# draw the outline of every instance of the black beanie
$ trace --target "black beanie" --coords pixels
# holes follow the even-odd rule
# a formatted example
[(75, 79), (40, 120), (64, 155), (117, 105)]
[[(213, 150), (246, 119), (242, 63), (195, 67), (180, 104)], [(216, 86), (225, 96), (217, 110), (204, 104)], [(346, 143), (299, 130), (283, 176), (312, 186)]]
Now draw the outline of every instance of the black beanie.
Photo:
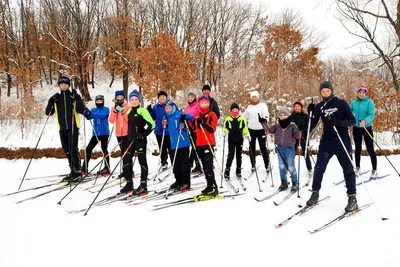
[(203, 85), (202, 90), (202, 91), (205, 90), (210, 90), (211, 92), (211, 88), (210, 85), (207, 84)]
[(70, 80), (69, 78), (65, 76), (61, 76), (58, 81), (58, 85), (59, 85), (63, 83), (68, 84), (66, 85), (70, 86)]
[(333, 95), (334, 88), (331, 82), (329, 81), (325, 81), (321, 83), (320, 86), (320, 93), (322, 89), (327, 88), (331, 90)]
[(239, 108), (238, 104), (234, 103), (233, 103), (230, 108), (231, 112), (234, 108), (240, 109)]
[(166, 92), (164, 91), (160, 91), (159, 93), (158, 91), (157, 98), (158, 98), (163, 95), (166, 97), (168, 97)]

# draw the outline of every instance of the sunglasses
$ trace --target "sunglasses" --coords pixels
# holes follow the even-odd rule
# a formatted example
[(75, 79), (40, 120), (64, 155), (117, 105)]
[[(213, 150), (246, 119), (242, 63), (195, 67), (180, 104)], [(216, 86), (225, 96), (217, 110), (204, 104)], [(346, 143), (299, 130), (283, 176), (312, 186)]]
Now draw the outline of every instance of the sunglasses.
[(364, 88), (358, 88), (357, 91), (357, 93), (361, 92), (365, 92), (363, 93), (368, 94), (368, 91)]
[(68, 83), (71, 81), (69, 79), (65, 78), (61, 78), (59, 81), (59, 83)]

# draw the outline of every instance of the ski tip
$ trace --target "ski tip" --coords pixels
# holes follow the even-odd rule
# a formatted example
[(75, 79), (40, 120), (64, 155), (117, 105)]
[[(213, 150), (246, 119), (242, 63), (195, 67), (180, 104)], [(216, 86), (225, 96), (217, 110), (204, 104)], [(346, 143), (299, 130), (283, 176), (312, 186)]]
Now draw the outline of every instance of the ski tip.
[(299, 208), (303, 208), (303, 206), (299, 204), (298, 207)]
[(277, 224), (279, 225), (275, 225), (275, 228), (280, 228), (284, 225), (281, 223)]
[(61, 201), (60, 201), (56, 204), (61, 205)]
[(314, 234), (320, 231), (317, 230), (314, 230), (312, 231), (307, 231), (311, 234)]
[(272, 202), (277, 206), (279, 206), (279, 204), (275, 202)]

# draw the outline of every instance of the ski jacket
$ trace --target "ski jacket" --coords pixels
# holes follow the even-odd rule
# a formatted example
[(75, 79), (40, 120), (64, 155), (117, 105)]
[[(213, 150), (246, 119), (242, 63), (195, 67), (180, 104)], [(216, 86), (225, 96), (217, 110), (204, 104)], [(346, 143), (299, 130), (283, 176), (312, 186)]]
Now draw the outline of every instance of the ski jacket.
[[(181, 121), (181, 119), (182, 113), (178, 110), (174, 109), (176, 110), (170, 113), (172, 114), (166, 114), (167, 119), (168, 123), (167, 126), (170, 136), (171, 146), (171, 150), (173, 150), (185, 147), (189, 147), (190, 145), (190, 139), (188, 134), (188, 130), (185, 126), (185, 123)], [(186, 116), (189, 121), (193, 119), (193, 116), (189, 114), (186, 114)], [(178, 138), (179, 140), (179, 145), (178, 142)], [(181, 132), (180, 128), (182, 128)]]
[(364, 126), (367, 127), (372, 126), (375, 115), (375, 108), (374, 101), (366, 96), (362, 99), (357, 98), (350, 103), (350, 108), (354, 114), (356, 121), (355, 125), (356, 127), (360, 127), (359, 121), (365, 120), (368, 123)]
[(259, 114), (261, 118), (265, 118), (268, 120), (269, 116), (269, 112), (266, 103), (262, 102), (260, 102), (256, 104), (252, 104), (248, 105), (245, 111), (243, 116), (246, 120), (248, 124), (248, 128), (252, 130), (259, 130), (264, 129), (262, 125), (259, 121)]
[[(56, 117), (58, 125), (58, 131), (72, 129), (72, 122), (74, 126), (74, 127), (80, 129), (80, 118), (79, 114), (83, 114), (84, 110), (84, 106), (81, 96), (76, 94), (74, 98), (70, 90), (65, 91), (61, 91), (58, 99), (54, 99), (52, 96), (49, 100), (47, 106), (45, 110), (45, 114), (49, 116), (56, 114)], [(71, 121), (74, 117), (74, 122)]]
[[(137, 107), (131, 107), (127, 114), (128, 120), (128, 136), (129, 140), (133, 141), (134, 140), (139, 140), (146, 139), (147, 136), (154, 130), (155, 126), (155, 124), (150, 114), (147, 109), (146, 109), (139, 106)], [(140, 134), (142, 137), (144, 138), (140, 138)]]
[(275, 144), (288, 147), (293, 147), (296, 143), (296, 139), (300, 138), (299, 137), (299, 130), (295, 123), (291, 122), (286, 128), (282, 128), (278, 122), (268, 128), (269, 133), (274, 134), (275, 134)]
[(243, 135), (248, 135), (249, 133), (246, 120), (241, 116), (240, 115), (237, 117), (229, 116), (225, 119), (223, 129), (228, 135), (228, 141), (238, 141), (243, 140)]
[(99, 136), (110, 135), (108, 118), (110, 112), (108, 107), (102, 106), (104, 107), (97, 108), (99, 107), (92, 108), (91, 111), (90, 119), (93, 119), (93, 128), (92, 135), (95, 136)]
[[(196, 146), (208, 146), (208, 141), (212, 147), (216, 145), (215, 137), (214, 133), (215, 133), (218, 121), (218, 119), (216, 115), (213, 111), (209, 110), (205, 112), (200, 112), (194, 117), (192, 125), (193, 125), (196, 132)], [(199, 117), (202, 121), (202, 127), (204, 131), (204, 134), (197, 120)]]
[(329, 117), (336, 119), (340, 122), (340, 126), (337, 129), (338, 133), (348, 135), (348, 127), (355, 125), (355, 119), (353, 113), (350, 108), (346, 101), (335, 96), (331, 99), (327, 101), (323, 101), (317, 104), (313, 112), (313, 116), (311, 124), (311, 129), (315, 128), (320, 118), (323, 123), (323, 136), (335, 135), (336, 137), (336, 133), (333, 127), (334, 126), (331, 120), (329, 120)]
[(209, 96), (210, 102), (210, 103), (209, 107), (210, 111), (214, 112), (214, 113), (216, 116), (218, 120), (220, 117), (220, 112), (219, 107), (217, 102), (214, 98), (210, 97)]
[(300, 131), (301, 131), (303, 136), (305, 137), (307, 135), (309, 118), (308, 114), (304, 113), (305, 112), (297, 113), (293, 112), (290, 116), (290, 120), (295, 123), (299, 130)]
[(128, 103), (124, 102), (121, 106), (125, 109), (125, 113), (123, 114), (120, 112), (115, 112), (114, 108), (111, 109), (109, 117), (109, 122), (111, 123), (115, 123), (115, 132), (117, 137), (127, 136), (128, 134), (128, 120), (127, 113), (128, 113), (130, 109), (130, 105)]

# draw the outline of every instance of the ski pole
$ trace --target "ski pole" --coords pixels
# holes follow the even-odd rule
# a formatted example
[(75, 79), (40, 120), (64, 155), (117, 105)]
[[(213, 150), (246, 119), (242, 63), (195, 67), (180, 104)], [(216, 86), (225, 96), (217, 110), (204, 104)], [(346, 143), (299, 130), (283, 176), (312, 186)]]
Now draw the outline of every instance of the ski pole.
[[(101, 146), (101, 143), (99, 139), (97, 133), (93, 124), (92, 120), (90, 120), (90, 122), (94, 132), (94, 135), (97, 141), (97, 145), (98, 144), (100, 143)], [(110, 170), (110, 168), (109, 164), (106, 159), (106, 157), (102, 149), (101, 150), (101, 151), (103, 158), (102, 162), (105, 162), (106, 167)], [(96, 180), (98, 176), (97, 174), (96, 178)], [(86, 168), (87, 170), (87, 165)]]
[[(114, 153), (116, 149), (122, 142), (122, 141), (118, 143), (105, 157), (105, 158), (110, 157), (111, 159), (111, 154), (113, 151)], [(103, 162), (104, 161), (101, 161), (97, 163), (88, 173), (89, 174), (100, 165), (101, 166)], [(96, 178), (94, 182), (94, 186), (96, 184), (97, 180), (97, 175)]]
[[(74, 136), (75, 118), (75, 112), (76, 102), (74, 98), (71, 119), (71, 140), (70, 149), (69, 153), (71, 158), (71, 163), (72, 171), (73, 175), (75, 175), (74, 164), (75, 166), (74, 158), (73, 153), (74, 155)], [(71, 183), (72, 177), (70, 177), (70, 192), (72, 189), (72, 181)], [(79, 145), (77, 144), (76, 144), (77, 146)], [(79, 154), (79, 151), (78, 152)], [(82, 176), (81, 177), (82, 179)]]
[(161, 153), (162, 151), (164, 140), (165, 135), (166, 127), (167, 126), (163, 125), (163, 131), (161, 145), (159, 149), (160, 149), (160, 156), (158, 165), (157, 170), (158, 170), (156, 175), (154, 179), (152, 180), (155, 181), (156, 181), (159, 175), (162, 165), (162, 153)]
[(257, 171), (257, 167), (255, 165), (255, 154), (251, 147), (250, 140), (249, 142), (249, 149), (251, 156), (250, 154), (250, 158), (255, 169), (255, 174), (256, 176), (259, 189), (259, 192), (263, 192), (260, 185), (259, 180), (258, 174)]
[[(176, 158), (178, 149), (181, 136), (182, 129), (179, 129), (179, 133), (177, 142), (174, 154), (174, 156), (171, 169), (170, 174), (170, 176), (172, 176), (174, 167), (175, 165)], [(169, 189), (169, 187), (168, 187), (165, 195), (165, 199), (168, 199)]]
[[(96, 196), (95, 197), (90, 205), (86, 211), (84, 215), (85, 217), (89, 211), (96, 200), (100, 194), (110, 178), (118, 166), (120, 164), (117, 164), (106, 180)], [(133, 144), (134, 140), (131, 141), (133, 142), (131, 142), (121, 158), (122, 159), (124, 158), (127, 153), (130, 149)]]
[[(224, 169), (223, 171), (224, 165), (225, 150), (225, 146), (226, 136), (224, 136), (223, 139), (223, 148), (222, 163), (222, 170), (221, 168), (222, 173), (224, 173)], [(221, 174), (221, 184), (220, 188), (223, 188), (223, 177)]]
[[(307, 132), (307, 136), (306, 140), (304, 156), (305, 158), (305, 160), (308, 154), (308, 148), (310, 132), (311, 123), (312, 117), (312, 113), (314, 112), (310, 111), (309, 116), (308, 127)], [(308, 186), (309, 185), (311, 181), (311, 177), (309, 177), (307, 181), (306, 186)], [(315, 161), (313, 159), (314, 163), (314, 167), (315, 165)], [(311, 157), (313, 160), (312, 156)]]
[(196, 146), (192, 137), (189, 126), (188, 125), (187, 120), (185, 120), (185, 125), (188, 130), (189, 137), (191, 141), (192, 147), (193, 148), (197, 159), (199, 163), (201, 169), (204, 175), (204, 169), (201, 161), (199, 156), (197, 152)]
[[(366, 131), (369, 136), (377, 146), (379, 149), (379, 150), (383, 151), (378, 144), (374, 139), (373, 137), (366, 128), (367, 127), (363, 126), (364, 130)], [(384, 153), (382, 153), (385, 157), (392, 167), (396, 172), (400, 177), (400, 175), (399, 173), (392, 163)]]
[(37, 143), (34, 149), (31, 157), (29, 161), (28, 165), (26, 169), (23, 177), (19, 186), (18, 191), (19, 191), (25, 178), (31, 163), (34, 155), (35, 153), (42, 136), (42, 135), (49, 119), (50, 115), (48, 115), (45, 122), (41, 132), (38, 139)]
[(300, 187), (300, 166), (301, 162), (300, 164), (301, 152), (302, 152), (301, 149), (301, 133), (299, 130), (299, 139), (298, 146), (300, 149), (300, 151), (298, 151), (298, 191), (297, 189), (298, 193), (298, 198), (300, 198), (300, 193), (299, 195)]
[[(353, 167), (354, 170), (355, 168), (355, 167), (354, 163), (351, 158), (351, 157), (348, 152), (345, 145), (344, 144), (341, 137), (340, 136), (337, 130), (336, 126), (333, 126), (333, 127), (342, 146), (345, 151), (345, 152)], [(361, 179), (359, 175), (356, 175), (356, 177), (360, 179), (365, 191), (366, 191), (367, 194), (371, 201), (372, 202), (374, 202), (375, 204), (376, 209), (382, 220), (386, 220), (390, 219), (386, 217), (382, 217), (381, 213), (376, 203), (373, 200), (369, 192), (364, 184)]]

